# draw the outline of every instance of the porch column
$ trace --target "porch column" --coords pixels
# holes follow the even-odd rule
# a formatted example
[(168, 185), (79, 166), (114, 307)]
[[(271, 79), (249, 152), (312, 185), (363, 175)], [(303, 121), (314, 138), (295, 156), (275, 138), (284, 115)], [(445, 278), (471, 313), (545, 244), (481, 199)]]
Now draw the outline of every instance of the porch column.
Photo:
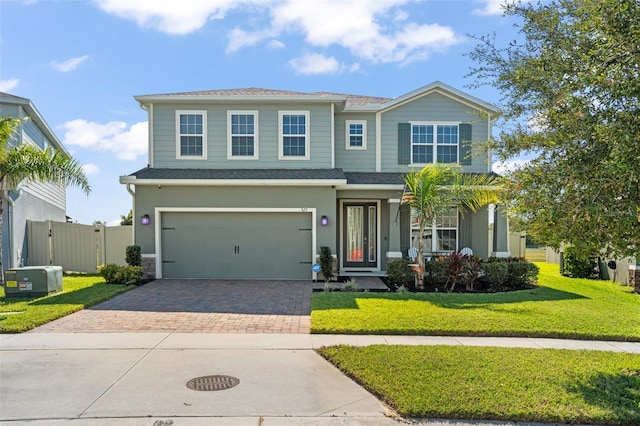
[(387, 260), (404, 257), (401, 250), (400, 239), (400, 216), (399, 218), (400, 199), (388, 199), (389, 209), (389, 224), (388, 247), (388, 251), (386, 255)]
[(493, 239), (492, 257), (510, 257), (509, 246), (508, 223), (508, 219), (505, 214), (503, 209), (500, 205), (496, 205), (494, 209)]

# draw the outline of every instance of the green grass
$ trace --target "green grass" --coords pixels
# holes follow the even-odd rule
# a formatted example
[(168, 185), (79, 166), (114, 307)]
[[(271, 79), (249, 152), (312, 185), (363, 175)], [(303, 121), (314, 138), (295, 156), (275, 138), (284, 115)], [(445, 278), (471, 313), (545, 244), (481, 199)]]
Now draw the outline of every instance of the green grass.
[(546, 262), (546, 250), (544, 249), (526, 249), (525, 252), (525, 256), (528, 261), (533, 262)]
[(545, 422), (638, 425), (640, 421), (640, 355), (608, 352), (510, 348), (431, 346), (399, 346), (375, 345), (366, 347), (337, 346), (319, 349), (319, 353), (384, 401), (404, 417), (414, 417), (460, 419), (480, 419)]
[(311, 327), (313, 333), (439, 335), (480, 336), (515, 336), (625, 340), (640, 341), (640, 295), (633, 293), (631, 288), (606, 281), (567, 278), (559, 275), (557, 265), (540, 263), (539, 288), (523, 291), (489, 294), (399, 293), (314, 293), (312, 300)]
[(64, 275), (63, 280), (63, 292), (39, 298), (13, 297), (5, 297), (4, 288), (0, 288), (0, 333), (17, 333), (26, 331), (53, 320), (106, 300), (135, 287), (133, 286), (106, 284), (100, 275), (74, 275), (70, 276)]

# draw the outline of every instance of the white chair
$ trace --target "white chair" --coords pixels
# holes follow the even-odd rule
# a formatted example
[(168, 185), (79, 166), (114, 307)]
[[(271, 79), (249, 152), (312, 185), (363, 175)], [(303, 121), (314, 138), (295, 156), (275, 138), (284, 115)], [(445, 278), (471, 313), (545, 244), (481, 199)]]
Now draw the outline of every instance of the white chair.
[(460, 252), (464, 257), (464, 255), (473, 256), (473, 252), (471, 248), (467, 247), (465, 247), (460, 250)]
[(416, 261), (417, 256), (418, 252), (417, 248), (413, 247), (412, 247), (408, 249), (408, 254), (410, 259), (414, 262)]

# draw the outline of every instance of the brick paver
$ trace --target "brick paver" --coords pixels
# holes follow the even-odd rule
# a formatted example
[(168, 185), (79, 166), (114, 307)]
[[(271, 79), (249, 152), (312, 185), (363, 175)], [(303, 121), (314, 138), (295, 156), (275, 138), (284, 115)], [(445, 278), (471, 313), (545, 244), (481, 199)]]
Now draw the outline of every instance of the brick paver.
[(309, 281), (212, 280), (156, 280), (93, 307), (74, 313), (36, 328), (31, 332), (152, 332), (237, 333), (310, 333), (310, 305), (313, 282)]

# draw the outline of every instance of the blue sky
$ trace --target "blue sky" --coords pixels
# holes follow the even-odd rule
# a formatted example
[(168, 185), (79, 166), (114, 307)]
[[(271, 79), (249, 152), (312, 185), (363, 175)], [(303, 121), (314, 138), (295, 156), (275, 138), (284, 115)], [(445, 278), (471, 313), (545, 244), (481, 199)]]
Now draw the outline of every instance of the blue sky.
[(134, 99), (134, 95), (249, 87), (302, 91), (325, 91), (387, 97), (396, 97), (438, 80), (492, 103), (499, 103), (500, 94), (490, 87), (472, 90), (464, 86), (471, 82), (464, 77), (472, 64), (466, 54), (476, 45), (467, 34), (481, 35), (496, 32), (499, 41), (507, 42), (517, 37), (512, 20), (502, 17), (501, 0), (245, 0), (0, 0), (0, 91), (30, 99), (67, 149), (84, 166), (93, 190), (88, 197), (75, 188), (68, 189), (67, 214), (80, 223), (92, 224), (96, 219), (114, 225), (131, 207), (131, 197), (117, 179), (147, 165), (147, 116)]

